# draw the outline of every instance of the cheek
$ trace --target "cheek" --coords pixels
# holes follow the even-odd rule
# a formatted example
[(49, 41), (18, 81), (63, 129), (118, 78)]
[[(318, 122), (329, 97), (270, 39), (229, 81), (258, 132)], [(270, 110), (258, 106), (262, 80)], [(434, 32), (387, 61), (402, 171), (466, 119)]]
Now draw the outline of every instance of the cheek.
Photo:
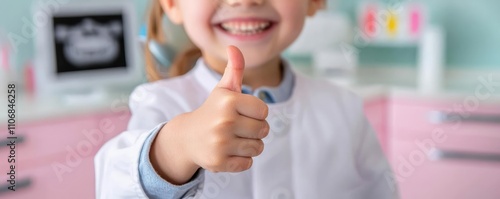
[(210, 20), (211, 20), (213, 10), (208, 7), (213, 5), (206, 5), (202, 3), (198, 6), (186, 5), (185, 9), (183, 9), (184, 28), (189, 37), (194, 43), (196, 45), (201, 48), (208, 45), (207, 42), (210, 41), (213, 36), (213, 32)]
[(187, 20), (184, 26), (186, 32), (191, 40), (196, 46), (200, 47), (204, 45), (204, 42), (209, 41), (207, 40), (209, 37), (207, 32), (207, 28), (205, 24), (197, 22), (187, 22)]
[(286, 39), (290, 43), (294, 41), (300, 34), (303, 28), (305, 21), (306, 16), (307, 18), (307, 5), (304, 1), (300, 0), (287, 0), (290, 1), (295, 1), (292, 3), (282, 3), (279, 9), (280, 14), (282, 18), (282, 23), (283, 29), (281, 33), (282, 37)]

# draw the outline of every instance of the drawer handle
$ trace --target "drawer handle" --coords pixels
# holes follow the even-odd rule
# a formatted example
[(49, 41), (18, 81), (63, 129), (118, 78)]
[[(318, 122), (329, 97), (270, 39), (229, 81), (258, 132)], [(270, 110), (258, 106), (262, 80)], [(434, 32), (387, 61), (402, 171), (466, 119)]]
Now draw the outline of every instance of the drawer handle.
[[(22, 189), (28, 188), (32, 183), (32, 182), (31, 178), (23, 178), (25, 179), (17, 180), (16, 182), (15, 191), (16, 192)], [(9, 183), (5, 183), (7, 184), (0, 185), (0, 195), (5, 194), (9, 192), (15, 192), (9, 189), (8, 189), (11, 184)]]
[(444, 150), (435, 148), (431, 150), (430, 150), (428, 154), (429, 158), (432, 160), (437, 160), (435, 161), (452, 159), (459, 160), (469, 160), (474, 161), (495, 162), (500, 162), (500, 154), (488, 153), (484, 153), (464, 152), (458, 151)]
[[(11, 143), (10, 142), (14, 139), (2, 139), (4, 140), (0, 140), (0, 148), (5, 147), (10, 147), (7, 145)], [(15, 139), (16, 145), (16, 146), (24, 142), (25, 140), (25, 136), (17, 136), (17, 139)]]
[(431, 111), (429, 115), (429, 119), (431, 123), (440, 124), (444, 123), (457, 122), (457, 118), (460, 118), (460, 121), (465, 122), (490, 123), (495, 124), (499, 124), (500, 122), (500, 115), (488, 114), (472, 114), (468, 116), (470, 117), (461, 117), (457, 114), (441, 111)]

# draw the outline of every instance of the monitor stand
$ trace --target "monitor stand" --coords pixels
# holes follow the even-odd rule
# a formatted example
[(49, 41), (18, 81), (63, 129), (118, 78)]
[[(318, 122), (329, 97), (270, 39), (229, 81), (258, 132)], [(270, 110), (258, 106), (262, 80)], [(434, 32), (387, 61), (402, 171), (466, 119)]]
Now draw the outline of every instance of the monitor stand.
[(89, 88), (87, 89), (82, 89), (67, 91), (60, 93), (61, 100), (64, 105), (69, 106), (76, 106), (89, 105), (98, 104), (103, 102), (106, 101), (109, 96), (108, 90), (103, 88)]

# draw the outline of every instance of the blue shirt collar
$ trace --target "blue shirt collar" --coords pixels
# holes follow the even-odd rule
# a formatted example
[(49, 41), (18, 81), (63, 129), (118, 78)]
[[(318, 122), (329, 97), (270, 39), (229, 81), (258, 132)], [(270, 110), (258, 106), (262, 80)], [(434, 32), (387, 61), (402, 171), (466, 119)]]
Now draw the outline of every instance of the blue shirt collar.
[[(278, 103), (283, 102), (287, 100), (291, 97), (294, 85), (294, 75), (287, 61), (282, 61), (283, 73), (283, 77), (281, 83), (276, 87), (269, 87), (265, 86), (257, 88), (253, 91), (248, 85), (242, 85), (242, 93), (249, 94), (257, 97), (261, 99), (267, 103)], [(213, 70), (200, 58), (199, 62), (202, 62), (204, 67), (206, 67), (212, 76), (218, 80), (222, 79), (222, 75)]]

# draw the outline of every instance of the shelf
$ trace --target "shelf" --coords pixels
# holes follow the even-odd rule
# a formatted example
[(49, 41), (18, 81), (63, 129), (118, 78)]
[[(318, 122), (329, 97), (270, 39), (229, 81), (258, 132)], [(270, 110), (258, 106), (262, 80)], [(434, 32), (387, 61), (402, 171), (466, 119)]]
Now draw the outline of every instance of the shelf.
[(375, 40), (364, 42), (362, 42), (358, 41), (353, 44), (357, 47), (361, 47), (365, 46), (370, 47), (391, 47), (395, 48), (400, 47), (418, 47), (420, 44), (419, 40), (390, 40), (386, 39), (388, 40)]

